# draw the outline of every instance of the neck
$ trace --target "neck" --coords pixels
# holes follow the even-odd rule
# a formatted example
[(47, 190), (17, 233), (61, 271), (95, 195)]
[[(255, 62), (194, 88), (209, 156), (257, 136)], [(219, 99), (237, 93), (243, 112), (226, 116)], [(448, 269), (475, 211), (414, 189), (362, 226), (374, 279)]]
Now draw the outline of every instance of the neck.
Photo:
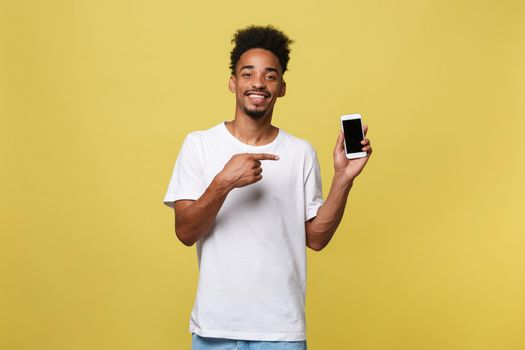
[(242, 142), (249, 145), (256, 146), (264, 145), (270, 143), (277, 137), (279, 130), (271, 124), (271, 114), (259, 119), (254, 119), (243, 114), (236, 114), (234, 120), (226, 123), (227, 128), (231, 134)]

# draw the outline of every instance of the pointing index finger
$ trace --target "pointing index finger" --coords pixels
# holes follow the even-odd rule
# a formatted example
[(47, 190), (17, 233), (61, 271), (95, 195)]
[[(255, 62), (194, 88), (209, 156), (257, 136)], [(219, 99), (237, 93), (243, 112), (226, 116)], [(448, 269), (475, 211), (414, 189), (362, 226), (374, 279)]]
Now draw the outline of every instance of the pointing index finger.
[(257, 154), (252, 154), (253, 159), (258, 160), (277, 160), (280, 158), (276, 155), (265, 153), (259, 153)]

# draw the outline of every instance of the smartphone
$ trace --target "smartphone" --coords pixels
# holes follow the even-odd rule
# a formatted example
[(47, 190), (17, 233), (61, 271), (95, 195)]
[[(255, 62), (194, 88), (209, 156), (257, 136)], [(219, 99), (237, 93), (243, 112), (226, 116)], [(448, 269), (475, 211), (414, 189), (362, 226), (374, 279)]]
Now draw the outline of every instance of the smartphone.
[(342, 129), (344, 134), (344, 143), (346, 155), (348, 159), (362, 158), (367, 156), (367, 152), (362, 151), (363, 146), (361, 142), (364, 138), (361, 116), (360, 114), (351, 114), (349, 115), (342, 115), (341, 118)]

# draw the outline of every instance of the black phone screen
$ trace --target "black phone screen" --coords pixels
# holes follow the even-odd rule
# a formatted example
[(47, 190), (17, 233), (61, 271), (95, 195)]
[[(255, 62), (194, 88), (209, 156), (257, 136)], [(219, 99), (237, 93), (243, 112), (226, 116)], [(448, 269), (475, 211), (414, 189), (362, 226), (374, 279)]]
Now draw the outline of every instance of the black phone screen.
[(342, 120), (343, 128), (347, 153), (353, 153), (362, 152), (363, 145), (360, 143), (363, 139), (361, 119), (354, 119), (350, 120)]

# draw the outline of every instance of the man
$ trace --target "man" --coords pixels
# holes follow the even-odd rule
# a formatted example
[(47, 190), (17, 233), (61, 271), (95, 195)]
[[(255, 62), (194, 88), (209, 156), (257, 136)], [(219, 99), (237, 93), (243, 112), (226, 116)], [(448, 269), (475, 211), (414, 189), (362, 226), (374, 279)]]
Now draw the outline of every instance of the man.
[[(369, 157), (347, 160), (341, 132), (333, 152), (335, 172), (330, 191), (325, 202), (322, 197), (320, 173), (315, 151), (307, 142), (292, 136), (272, 125), (273, 108), (278, 98), (285, 95), (286, 84), (283, 78), (289, 59), (289, 46), (292, 42), (284, 33), (272, 27), (251, 26), (237, 32), (232, 41), (236, 44), (231, 53), (229, 89), (236, 95), (235, 118), (207, 130), (190, 133), (185, 140), (178, 157), (164, 202), (175, 209), (175, 234), (187, 246), (196, 243), (200, 270), (198, 288), (190, 322), (190, 330), (193, 334), (193, 349), (276, 349), (306, 349), (305, 321), (306, 247), (319, 251), (327, 245), (340, 222), (353, 181), (366, 165)], [(373, 152), (366, 138), (362, 143), (364, 152)]]

